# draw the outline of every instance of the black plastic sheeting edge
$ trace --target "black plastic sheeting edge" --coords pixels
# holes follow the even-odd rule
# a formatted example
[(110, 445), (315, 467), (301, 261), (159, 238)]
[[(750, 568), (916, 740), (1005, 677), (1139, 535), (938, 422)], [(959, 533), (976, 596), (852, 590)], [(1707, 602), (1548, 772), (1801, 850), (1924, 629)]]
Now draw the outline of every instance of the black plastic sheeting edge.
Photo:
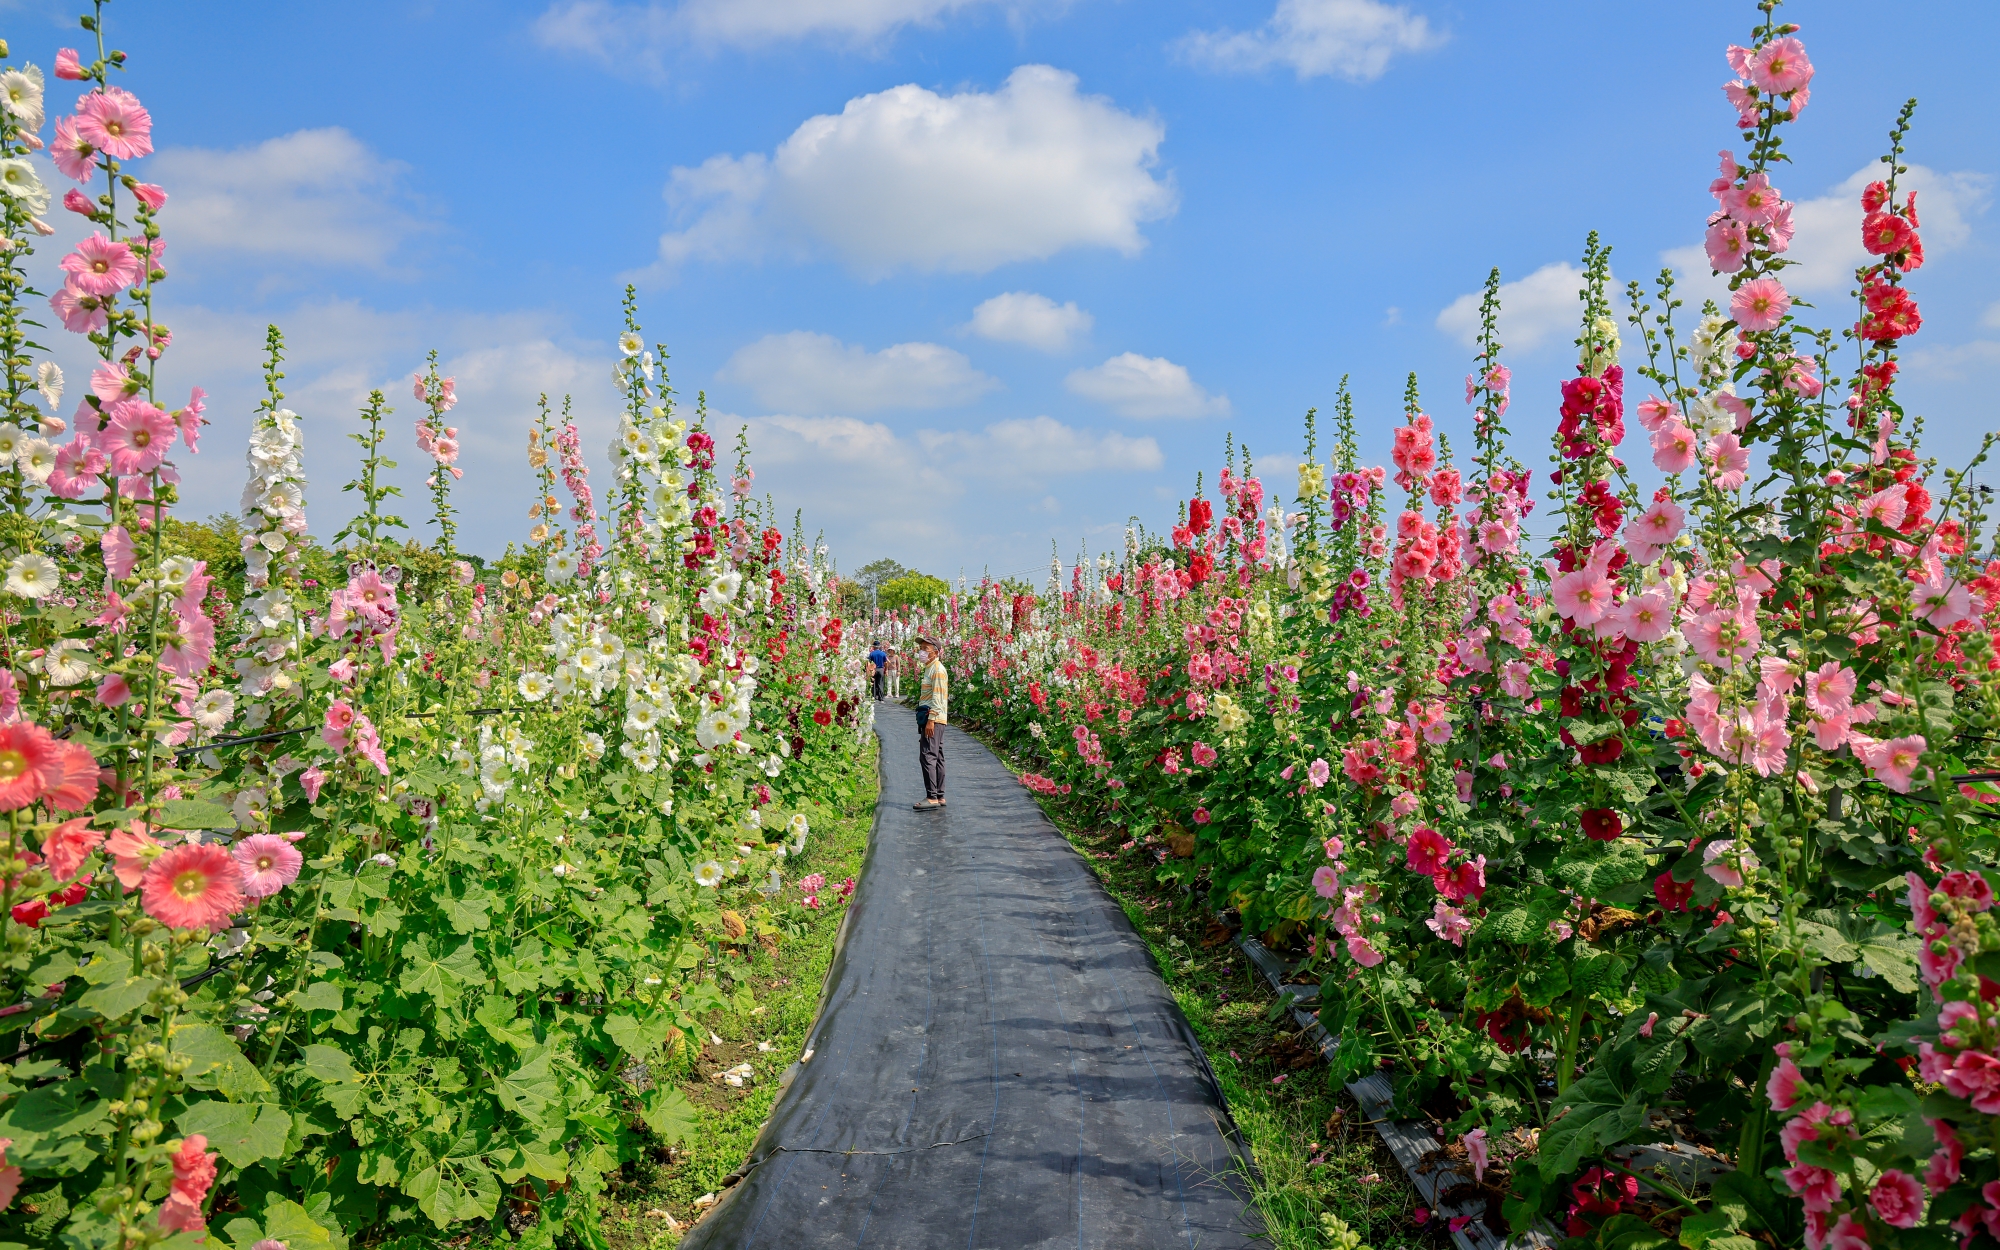
[(786, 1070), (780, 1095), (735, 1183), (685, 1237), (687, 1250), (837, 1247), (913, 1247), (1248, 1250), (1264, 1237), (1251, 1195), (1251, 1159), (1201, 1049), (1129, 918), (1000, 761), (954, 727), (947, 731), (949, 810), (912, 813), (916, 769), (887, 764), (915, 747), (915, 726), (887, 704), (876, 726), (883, 750), (882, 791), (858, 890), (843, 922), (803, 1061)]

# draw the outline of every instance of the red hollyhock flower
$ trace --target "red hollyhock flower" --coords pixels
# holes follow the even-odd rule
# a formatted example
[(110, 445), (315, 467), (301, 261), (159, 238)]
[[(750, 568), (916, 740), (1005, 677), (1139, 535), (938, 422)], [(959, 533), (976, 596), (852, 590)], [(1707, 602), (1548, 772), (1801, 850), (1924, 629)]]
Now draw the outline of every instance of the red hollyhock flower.
[(1656, 877), (1653, 888), (1656, 899), (1664, 910), (1672, 912), (1686, 912), (1694, 889), (1694, 882), (1680, 883), (1673, 878), (1670, 870)]
[(1589, 839), (1608, 842), (1616, 840), (1623, 832), (1622, 819), (1616, 811), (1608, 808), (1584, 810), (1580, 816), (1583, 830)]

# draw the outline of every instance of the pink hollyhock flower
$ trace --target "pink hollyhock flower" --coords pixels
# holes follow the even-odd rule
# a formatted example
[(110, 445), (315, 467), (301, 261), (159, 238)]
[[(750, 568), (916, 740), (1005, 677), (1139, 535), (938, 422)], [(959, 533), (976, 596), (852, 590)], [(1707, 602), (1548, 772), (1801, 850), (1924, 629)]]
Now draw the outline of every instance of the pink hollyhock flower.
[(1913, 593), (1913, 608), (1920, 617), (1939, 629), (1945, 629), (1978, 615), (1973, 597), (1965, 585), (1955, 580), (1946, 581), (1934, 580), (1919, 584)]
[(1770, 185), (1767, 174), (1753, 173), (1746, 178), (1743, 185), (1724, 192), (1722, 199), (1724, 207), (1731, 217), (1744, 224), (1761, 224), (1769, 220), (1782, 200), (1778, 191)]
[(1856, 1219), (1853, 1212), (1846, 1212), (1841, 1215), (1828, 1234), (1826, 1240), (1826, 1250), (1871, 1250), (1866, 1225)]
[(1214, 765), (1218, 758), (1218, 752), (1203, 741), (1196, 741), (1191, 748), (1191, 754), (1193, 761), (1197, 766), (1206, 768)]
[(227, 926), (228, 918), (244, 908), (240, 868), (222, 848), (213, 844), (185, 844), (164, 850), (146, 869), (140, 882), (145, 913), (173, 929), (213, 931)]
[(87, 76), (80, 64), (78, 50), (70, 48), (61, 48), (56, 53), (53, 71), (55, 78), (74, 81), (81, 81)]
[(1714, 406), (1730, 413), (1734, 419), (1735, 429), (1740, 432), (1746, 429), (1752, 417), (1752, 412), (1748, 401), (1722, 390), (1709, 395), (1708, 399)]
[(1913, 913), (1912, 926), (1920, 932), (1925, 932), (1941, 922), (1930, 902), (1932, 890), (1915, 871), (1911, 871), (1905, 874), (1908, 886), (1907, 901)]
[[(1961, 870), (1956, 870), (1945, 875), (1938, 885), (1940, 891), (1969, 907), (1975, 912), (1983, 912), (1991, 909), (1995, 903), (1995, 894), (1983, 874)], [(1958, 1004), (1970, 1014), (1975, 1014), (1968, 1004)]]
[(1923, 1206), (1923, 1192), (1916, 1178), (1898, 1169), (1888, 1169), (1883, 1172), (1869, 1196), (1870, 1203), (1881, 1218), (1894, 1228), (1913, 1228), (1920, 1220)]
[(147, 832), (145, 825), (135, 821), (129, 827), (113, 830), (108, 837), (104, 848), (114, 858), (114, 874), (127, 892), (141, 885), (146, 870), (163, 849), (160, 843)]
[(1314, 890), (1320, 897), (1331, 899), (1339, 897), (1340, 891), (1340, 883), (1338, 874), (1331, 866), (1323, 865), (1315, 870), (1312, 879)]
[(1866, 744), (1865, 752), (1858, 752), (1875, 777), (1897, 793), (1910, 793), (1921, 757), (1928, 748), (1926, 739), (1921, 735), (1910, 735), (1904, 737)]
[(1807, 57), (1801, 41), (1795, 37), (1787, 36), (1763, 45), (1751, 55), (1743, 72), (1758, 89), (1773, 96), (1804, 88), (1813, 78), (1814, 68)]
[(1472, 929), (1472, 922), (1459, 910), (1441, 898), (1435, 901), (1433, 916), (1425, 921), (1426, 927), (1440, 938), (1462, 947), (1465, 935)]
[(1406, 817), (1412, 814), (1418, 809), (1419, 801), (1414, 793), (1406, 791), (1396, 795), (1391, 803), (1392, 814), (1398, 817)]
[(108, 323), (108, 314), (97, 297), (84, 295), (71, 286), (66, 284), (50, 297), (49, 304), (68, 331), (81, 334), (93, 333), (103, 330)]
[(1358, 935), (1350, 935), (1344, 939), (1346, 948), (1350, 957), (1363, 967), (1374, 967), (1382, 962), (1384, 956), (1366, 939)]
[(95, 700), (101, 705), (108, 708), (117, 708), (131, 699), (132, 693), (125, 679), (121, 676), (114, 674), (105, 677), (98, 687)]
[(174, 1174), (171, 1188), (159, 1211), (159, 1224), (162, 1230), (200, 1232), (206, 1228), (202, 1207), (217, 1174), (215, 1163), (218, 1153), (207, 1151), (207, 1138), (200, 1134), (190, 1134), (171, 1158)]
[(137, 159), (153, 152), (150, 115), (134, 95), (120, 87), (108, 86), (85, 95), (77, 107), (77, 129), (80, 136), (99, 150), (120, 161)]
[(240, 840), (231, 849), (231, 855), (242, 869), (242, 893), (249, 898), (261, 898), (276, 894), (297, 879), (303, 863), (302, 854), (284, 838), (274, 834), (262, 833)]
[(1737, 843), (1730, 838), (1709, 842), (1704, 849), (1704, 873), (1728, 889), (1742, 888), (1745, 879), (1740, 868), (1753, 868), (1760, 862), (1746, 849), (1737, 854)]
[(1526, 661), (1513, 660), (1503, 664), (1501, 672), (1501, 687), (1504, 693), (1511, 697), (1526, 699), (1532, 694), (1532, 686), (1530, 681), (1531, 667)]
[(1454, 849), (1442, 833), (1428, 826), (1421, 826), (1412, 832), (1407, 849), (1406, 860), (1408, 868), (1425, 876), (1435, 876), (1444, 866)]
[(1330, 778), (1331, 772), (1329, 764), (1322, 758), (1317, 758), (1308, 766), (1308, 780), (1314, 789), (1323, 787)]
[(176, 435), (176, 425), (163, 410), (143, 400), (130, 399), (111, 406), (111, 422), (100, 435), (100, 442), (114, 472), (123, 475), (144, 474), (159, 466)]
[(92, 181), (98, 165), (96, 149), (80, 136), (75, 118), (66, 116), (56, 122), (53, 140), (49, 149), (50, 155), (61, 173), (79, 183)]
[(1858, 679), (1854, 671), (1830, 660), (1816, 670), (1805, 674), (1805, 700), (1808, 710), (1821, 716), (1839, 716), (1850, 710)]
[(1967, 1099), (1976, 1110), (1988, 1115), (2000, 1114), (2000, 1061), (1981, 1051), (1968, 1050), (1960, 1052), (1943, 1074), (1943, 1087), (1955, 1097)]
[(1693, 464), (1697, 456), (1698, 441), (1695, 432), (1682, 421), (1670, 420), (1652, 434), (1653, 462), (1661, 471), (1672, 474), (1682, 472)]
[(200, 386), (192, 387), (189, 404), (173, 413), (190, 454), (196, 452), (199, 433), (205, 422), (205, 407), (206, 393)]
[(1732, 294), (1730, 308), (1732, 317), (1743, 330), (1754, 332), (1768, 331), (1777, 327), (1785, 317), (1791, 304), (1791, 298), (1778, 280), (1766, 277), (1754, 279), (1743, 284)]
[(68, 276), (65, 280), (66, 286), (74, 288), (79, 294), (99, 297), (115, 294), (136, 282), (141, 274), (140, 264), (129, 246), (122, 241), (113, 241), (99, 231), (81, 240), (73, 251), (62, 258), (60, 267)]
[(1654, 503), (1627, 525), (1625, 535), (1629, 543), (1636, 542), (1655, 548), (1663, 548), (1672, 543), (1682, 532), (1685, 524), (1685, 512), (1671, 500), (1662, 500)]
[(1552, 588), (1551, 599), (1560, 615), (1573, 621), (1580, 626), (1593, 625), (1611, 608), (1614, 590), (1612, 584), (1603, 572), (1591, 565), (1559, 577)]
[(1718, 489), (1729, 492), (1740, 489), (1747, 477), (1749, 454), (1737, 434), (1728, 433), (1711, 440), (1704, 450), (1704, 460), (1712, 480)]
[(1673, 612), (1671, 602), (1665, 587), (1656, 587), (1628, 601), (1622, 608), (1621, 632), (1629, 640), (1645, 643), (1657, 642), (1665, 638), (1673, 626)]
[(1637, 417), (1642, 427), (1650, 434), (1658, 431), (1669, 421), (1677, 418), (1678, 412), (1671, 403), (1657, 396), (1650, 396), (1637, 406)]
[(380, 625), (393, 617), (397, 602), (394, 588), (382, 580), (376, 570), (370, 568), (351, 580), (346, 588), (348, 601), (369, 623)]
[(62, 201), (64, 208), (87, 218), (95, 214), (97, 208), (83, 193), (75, 188), (71, 188), (65, 191)]
[(1801, 1086), (1805, 1083), (1804, 1075), (1788, 1055), (1782, 1058), (1767, 1080), (1766, 1090), (1772, 1109), (1779, 1111), (1789, 1111), (1797, 1103)]
[(126, 366), (116, 361), (100, 362), (93, 370), (90, 379), (90, 390), (105, 406), (137, 393), (138, 384), (131, 379), (130, 373)]
[(316, 802), (326, 776), (320, 765), (314, 764), (300, 774), (300, 784), (307, 797), (309, 802)]
[(1737, 123), (1738, 129), (1751, 130), (1757, 126), (1759, 113), (1757, 97), (1752, 95), (1748, 86), (1740, 81), (1724, 84), (1722, 89), (1730, 103), (1738, 112)]
[(1704, 241), (1705, 250), (1715, 271), (1729, 273), (1739, 271), (1746, 261), (1750, 247), (1746, 225), (1732, 217), (1723, 217), (1707, 228)]
[(1926, 1168), (1925, 1183), (1934, 1197), (1961, 1180), (1964, 1148), (1952, 1126), (1944, 1120), (1927, 1118), (1926, 1123), (1932, 1128), (1938, 1147)]
[(41, 849), (48, 870), (57, 882), (64, 882), (76, 877), (90, 854), (103, 844), (105, 835), (100, 831), (91, 828), (86, 817), (64, 822), (51, 830), (44, 840)]
[(1483, 1181), (1483, 1174), (1489, 1162), (1489, 1149), (1484, 1128), (1480, 1128), (1464, 1134), (1461, 1140), (1474, 1173), (1476, 1183)]
[(135, 183), (131, 188), (136, 198), (150, 210), (156, 212), (164, 205), (168, 198), (167, 192), (159, 185), (147, 183)]
[(1835, 1174), (1827, 1169), (1800, 1163), (1785, 1171), (1781, 1177), (1795, 1195), (1799, 1197), (1809, 1211), (1828, 1211), (1841, 1197), (1842, 1189)]
[(121, 524), (109, 528), (99, 539), (106, 570), (114, 580), (122, 580), (129, 576), (136, 562), (136, 554), (133, 541), (128, 530)]

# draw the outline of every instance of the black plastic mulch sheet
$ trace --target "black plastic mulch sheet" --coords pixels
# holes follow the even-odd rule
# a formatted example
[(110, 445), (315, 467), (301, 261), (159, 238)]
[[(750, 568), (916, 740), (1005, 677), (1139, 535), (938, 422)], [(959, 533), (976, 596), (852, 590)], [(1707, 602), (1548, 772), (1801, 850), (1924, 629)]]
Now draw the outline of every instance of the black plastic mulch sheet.
[(1248, 1200), (1244, 1152), (1206, 1059), (1136, 932), (1078, 855), (994, 755), (955, 728), (947, 728), (947, 811), (917, 814), (909, 805), (922, 797), (913, 717), (905, 707), (878, 704), (885, 779), (866, 864), (809, 1048), (756, 1144), (748, 1172), (681, 1244), (702, 1250), (811, 1247), (1166, 1248), (1217, 1250), (1248, 1246), (1263, 1228)]

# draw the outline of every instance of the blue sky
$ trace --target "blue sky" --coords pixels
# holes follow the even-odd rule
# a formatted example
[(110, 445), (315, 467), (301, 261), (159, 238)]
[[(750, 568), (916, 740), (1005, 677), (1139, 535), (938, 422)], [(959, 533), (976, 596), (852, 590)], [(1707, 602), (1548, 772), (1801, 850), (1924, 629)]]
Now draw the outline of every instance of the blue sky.
[[(613, 433), (609, 367), (622, 283), (638, 282), (647, 337), (665, 342), (683, 401), (705, 390), (719, 434), (750, 422), (760, 489), (805, 512), (847, 568), (885, 555), (945, 576), (1045, 569), (1050, 549), (1115, 548), (1130, 514), (1161, 526), (1231, 433), (1288, 484), (1302, 415), (1351, 374), (1369, 460), (1384, 460), (1408, 370), (1457, 448), (1471, 444), (1461, 384), (1469, 356), (1460, 301), (1498, 264), (1511, 287), (1503, 329), (1517, 377), (1512, 419), (1522, 460), (1541, 462), (1575, 320), (1573, 267), (1591, 228), (1613, 245), (1617, 278), (1648, 278), (1699, 241), (1717, 149), (1733, 144), (1722, 47), (1746, 39), (1754, 6), (1696, 0), (1670, 5), (1332, 0), (676, 0), (657, 3), (174, 5), (120, 1), (110, 7), (111, 44), (132, 54), (125, 83), (153, 109), (161, 149), (144, 174), (168, 187), (167, 390), (199, 383), (218, 396), (204, 454), (184, 467), (194, 511), (234, 508), (265, 321), (281, 323), (292, 342), (288, 403), (308, 418), (314, 530), (329, 534), (346, 518), (353, 410), (370, 385), (390, 390), (404, 463), (414, 466), (408, 377), (432, 346), (461, 381), (463, 543), (491, 555), (528, 528), (524, 440), (536, 392), (573, 393), (593, 450)], [(1990, 69), (2000, 10), (1986, 3), (1792, 2), (1818, 75), (1779, 187), (1801, 206), (1792, 285), (1840, 324), (1859, 238), (1853, 196), (1903, 98), (1922, 99), (1910, 152), (1931, 263), (1911, 280), (1927, 321), (1908, 358), (1906, 402), (1927, 415), (1930, 450), (1955, 462), (1996, 422), (1983, 378), (2000, 367), (2000, 255), (1989, 205), (2000, 165), (2000, 82)], [(80, 33), (68, 8), (16, 2), (6, 32), (16, 57), (43, 64)]]

